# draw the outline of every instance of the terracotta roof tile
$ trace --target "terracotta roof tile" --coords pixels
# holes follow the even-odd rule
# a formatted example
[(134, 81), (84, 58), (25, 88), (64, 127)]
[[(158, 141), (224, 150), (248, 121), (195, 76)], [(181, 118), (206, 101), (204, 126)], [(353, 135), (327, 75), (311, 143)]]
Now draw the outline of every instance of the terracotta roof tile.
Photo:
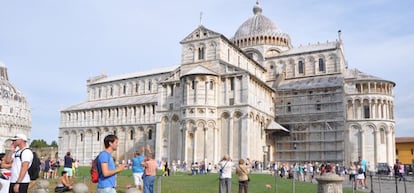
[(414, 137), (396, 137), (395, 140), (396, 143), (408, 143), (413, 142), (414, 144)]

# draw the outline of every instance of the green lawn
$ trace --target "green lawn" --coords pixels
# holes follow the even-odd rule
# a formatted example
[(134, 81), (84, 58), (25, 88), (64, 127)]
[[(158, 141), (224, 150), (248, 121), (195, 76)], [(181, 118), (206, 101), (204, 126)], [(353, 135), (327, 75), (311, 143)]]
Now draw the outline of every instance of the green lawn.
[[(178, 173), (174, 176), (164, 177), (158, 174), (155, 186), (155, 192), (158, 192), (158, 188), (161, 188), (161, 193), (213, 193), (218, 192), (218, 186), (219, 182), (218, 178), (218, 174), (201, 175), (193, 176), (188, 173)], [(275, 178), (267, 174), (251, 174), (250, 177), (251, 180), (249, 184), (249, 193), (258, 193), (275, 192)], [(127, 170), (117, 175), (117, 193), (126, 193), (126, 185), (133, 185), (133, 180), (131, 176), (131, 170)], [(83, 182), (89, 186), (89, 192), (96, 192), (96, 184), (90, 183), (89, 167), (81, 167), (77, 173), (76, 182)], [(317, 184), (306, 183), (295, 181), (295, 193), (317, 193)], [(276, 180), (278, 193), (285, 193), (292, 192), (292, 181), (284, 179), (278, 178)], [(232, 193), (238, 193), (238, 187), (237, 176), (233, 176), (232, 181)], [(49, 192), (53, 192), (53, 189), (56, 184), (56, 180), (50, 180), (51, 184), (51, 188)], [(343, 193), (352, 193), (352, 189), (344, 189)], [(266, 189), (265, 184), (272, 184), (272, 189)], [(161, 183), (161, 186), (158, 184)]]

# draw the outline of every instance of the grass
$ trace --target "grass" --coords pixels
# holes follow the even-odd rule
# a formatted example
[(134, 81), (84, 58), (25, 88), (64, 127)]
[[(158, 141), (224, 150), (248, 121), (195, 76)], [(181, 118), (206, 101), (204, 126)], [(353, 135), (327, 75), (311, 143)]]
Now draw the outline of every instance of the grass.
[[(154, 192), (158, 193), (158, 188), (161, 188), (161, 193), (213, 193), (218, 192), (218, 187), (219, 183), (218, 174), (213, 173), (208, 175), (201, 175), (193, 176), (188, 173), (179, 172), (175, 176), (163, 177), (159, 173), (156, 180)], [(249, 193), (258, 193), (275, 192), (275, 178), (267, 174), (250, 174)], [(132, 173), (131, 170), (126, 170), (117, 175), (117, 193), (125, 193), (128, 185), (133, 185)], [(96, 184), (92, 183), (91, 184), (89, 171), (90, 167), (80, 167), (77, 172), (77, 177), (75, 178), (75, 182), (84, 182), (89, 188), (89, 192), (94, 193), (96, 192)], [(301, 182), (295, 181), (295, 193), (317, 193), (317, 185), (305, 182)], [(284, 193), (292, 192), (292, 180), (277, 178), (277, 192)], [(234, 175), (232, 179), (232, 193), (238, 193), (238, 185), (237, 176)], [(54, 192), (53, 190), (56, 184), (56, 179), (50, 179), (50, 187), (49, 192)], [(352, 193), (352, 189), (344, 189), (343, 193)], [(265, 184), (271, 184), (273, 189), (266, 189)], [(360, 193), (360, 191), (355, 191)]]

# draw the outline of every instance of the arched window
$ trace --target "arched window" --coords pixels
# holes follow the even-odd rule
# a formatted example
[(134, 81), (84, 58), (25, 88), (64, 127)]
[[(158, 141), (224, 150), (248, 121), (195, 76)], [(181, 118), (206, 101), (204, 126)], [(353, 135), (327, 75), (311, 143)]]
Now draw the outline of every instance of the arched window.
[(212, 81), (211, 80), (209, 86), (210, 84), (210, 90), (213, 90), (214, 86), (214, 82)]
[(101, 140), (100, 139), (100, 132), (98, 130), (97, 135), (97, 141)]
[(291, 103), (289, 101), (287, 104), (287, 112), (291, 112)]
[(152, 140), (152, 131), (151, 128), (148, 132), (148, 140)]
[(303, 74), (304, 72), (304, 66), (303, 61), (299, 61), (298, 66), (298, 70), (299, 74)]
[(369, 105), (364, 105), (364, 118), (366, 119), (370, 118), (370, 110)]
[(171, 84), (170, 87), (170, 96), (174, 96), (174, 84)]
[(200, 47), (199, 49), (198, 47), (198, 58), (199, 60), (203, 60), (205, 57), (205, 48), (204, 47)]
[(234, 83), (234, 77), (231, 77), (230, 80), (230, 90), (233, 91), (234, 89), (235, 83), (234, 85), (235, 81)]
[(130, 132), (130, 140), (133, 140), (134, 138), (134, 131), (132, 129)]
[(319, 72), (324, 72), (325, 71), (325, 67), (324, 60), (321, 58), (319, 58)]
[(316, 110), (319, 111), (321, 110), (321, 105), (319, 100), (317, 101), (316, 102)]
[(80, 135), (80, 141), (83, 142), (83, 137), (84, 137), (82, 132)]
[(194, 91), (196, 85), (196, 81), (194, 80), (192, 80), (192, 84), (191, 87)]
[(383, 128), (381, 129), (380, 130), (380, 140), (381, 144), (385, 144), (385, 132)]

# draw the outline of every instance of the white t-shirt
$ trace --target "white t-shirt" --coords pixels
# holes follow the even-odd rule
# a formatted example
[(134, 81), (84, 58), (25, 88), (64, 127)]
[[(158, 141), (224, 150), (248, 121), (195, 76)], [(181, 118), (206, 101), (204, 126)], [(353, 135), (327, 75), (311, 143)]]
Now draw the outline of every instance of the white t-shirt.
[[(10, 182), (14, 183), (17, 182), (21, 168), (21, 164), (26, 161), (30, 163), (29, 164), (28, 169), (32, 163), (33, 158), (33, 154), (31, 150), (23, 148), (24, 149), (19, 149), (15, 151), (12, 157), (13, 157), (13, 163), (11, 169), (11, 175)], [(22, 181), (22, 183), (29, 183), (30, 181), (30, 177), (28, 173), (27, 171)], [(21, 156), (21, 160), (20, 158), (20, 154), (22, 154)], [(22, 152), (23, 150), (23, 154)]]
[(222, 160), (224, 161), (220, 161), (218, 165), (219, 167), (219, 171), (221, 168), (220, 177), (221, 179), (226, 178), (231, 178), (232, 176), (231, 170), (233, 166), (233, 163), (230, 161)]

